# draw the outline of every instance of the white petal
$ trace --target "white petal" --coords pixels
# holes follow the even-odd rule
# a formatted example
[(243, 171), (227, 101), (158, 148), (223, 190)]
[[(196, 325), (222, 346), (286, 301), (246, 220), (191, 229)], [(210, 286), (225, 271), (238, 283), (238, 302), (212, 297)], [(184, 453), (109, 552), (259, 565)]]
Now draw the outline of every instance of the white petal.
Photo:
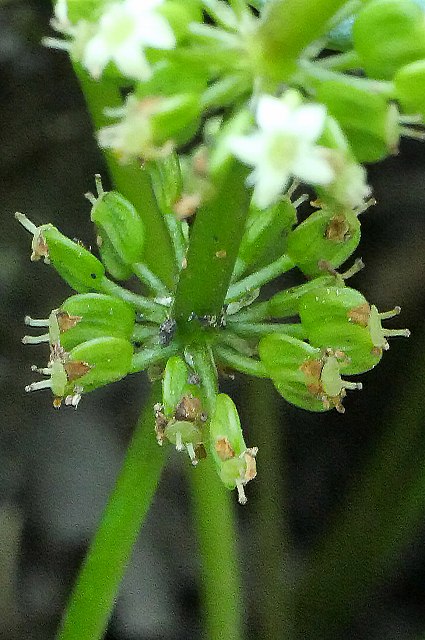
[(256, 113), (256, 120), (258, 125), (262, 130), (270, 132), (276, 130), (281, 130), (284, 128), (290, 117), (291, 111), (289, 107), (281, 100), (268, 95), (264, 95), (259, 98)]
[(125, 76), (138, 79), (144, 81), (150, 78), (152, 74), (152, 72), (141, 47), (138, 43), (129, 41), (116, 50), (113, 57), (117, 67), (121, 72)]
[(259, 132), (244, 136), (231, 136), (228, 141), (229, 148), (233, 154), (243, 162), (249, 165), (254, 166), (258, 163), (263, 153), (263, 137)]
[(326, 116), (326, 109), (323, 105), (317, 104), (306, 104), (297, 108), (292, 115), (291, 122), (291, 128), (294, 134), (297, 135), (310, 142), (315, 142), (322, 132), (324, 127)]
[(90, 73), (95, 79), (99, 78), (110, 59), (110, 54), (106, 43), (102, 37), (99, 35), (94, 37), (86, 44), (82, 59), (82, 64)]
[(253, 197), (253, 202), (261, 209), (265, 208), (276, 201), (287, 185), (290, 178), (289, 174), (284, 172), (257, 170), (249, 176), (251, 183), (251, 176), (255, 181), (255, 185)]
[(292, 165), (293, 174), (301, 180), (307, 183), (322, 185), (328, 185), (334, 178), (334, 171), (319, 147), (312, 147), (307, 145), (303, 147)]
[(143, 45), (163, 49), (171, 49), (175, 47), (176, 42), (174, 34), (167, 20), (162, 16), (153, 12), (139, 14), (139, 18), (135, 26), (135, 36)]

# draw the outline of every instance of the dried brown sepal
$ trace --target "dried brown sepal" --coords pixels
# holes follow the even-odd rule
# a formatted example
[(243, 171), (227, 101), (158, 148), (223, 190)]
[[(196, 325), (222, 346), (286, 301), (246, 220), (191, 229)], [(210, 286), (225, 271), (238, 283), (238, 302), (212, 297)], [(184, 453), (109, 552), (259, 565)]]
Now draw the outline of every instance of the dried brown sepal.
[(363, 327), (367, 327), (369, 322), (370, 317), (371, 309), (370, 305), (366, 302), (352, 309), (347, 312), (347, 316), (350, 321)]
[(337, 214), (331, 218), (325, 232), (325, 237), (330, 240), (336, 242), (344, 242), (348, 240), (351, 236), (351, 228), (343, 214)]
[(66, 372), (69, 383), (80, 378), (89, 372), (92, 367), (88, 363), (81, 361), (69, 361), (64, 363), (64, 368)]
[(166, 417), (163, 412), (163, 405), (159, 403), (154, 405), (155, 425), (155, 433), (158, 444), (162, 446), (165, 436), (165, 430), (168, 425), (168, 421)]
[(231, 459), (235, 457), (235, 452), (229, 441), (227, 437), (223, 437), (216, 440), (214, 446), (215, 446), (215, 450), (218, 456), (223, 462), (227, 460)]
[(56, 314), (60, 332), (62, 333), (76, 326), (81, 320), (83, 316), (77, 316), (71, 315), (64, 311), (57, 311)]
[(176, 420), (180, 420), (194, 422), (205, 422), (207, 418), (203, 410), (201, 402), (199, 398), (190, 394), (182, 397), (175, 410), (174, 416)]

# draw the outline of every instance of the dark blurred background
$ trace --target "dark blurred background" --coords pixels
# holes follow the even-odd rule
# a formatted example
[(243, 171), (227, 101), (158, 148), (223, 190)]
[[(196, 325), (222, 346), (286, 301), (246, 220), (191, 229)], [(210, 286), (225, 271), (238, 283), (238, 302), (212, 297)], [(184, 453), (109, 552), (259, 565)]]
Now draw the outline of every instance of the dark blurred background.
[[(382, 311), (400, 303), (404, 312), (391, 326), (407, 326), (413, 331), (410, 340), (395, 339), (377, 369), (363, 376), (364, 390), (346, 399), (346, 414), (313, 415), (291, 407), (261, 384), (234, 385), (251, 443), (260, 446), (259, 477), (248, 489), (249, 505), (238, 509), (245, 582), (247, 638), (287, 639), (284, 603), (296, 601), (295, 621), (299, 638), (342, 638), (366, 640), (407, 640), (425, 637), (425, 470), (425, 448), (423, 399), (425, 342), (424, 336), (425, 150), (418, 142), (402, 141), (401, 154), (369, 170), (378, 204), (364, 215), (360, 254), (368, 267), (351, 281)], [(65, 54), (41, 47), (40, 38), (48, 32), (50, 2), (40, 0), (0, 2), (0, 196), (2, 219), (0, 242), (1, 337), (0, 516), (0, 640), (51, 640), (73, 579), (120, 466), (125, 447), (146, 395), (146, 380), (140, 375), (86, 396), (77, 411), (52, 409), (50, 393), (24, 394), (24, 386), (32, 380), (30, 364), (42, 364), (45, 348), (21, 345), (24, 316), (45, 317), (70, 294), (51, 268), (29, 262), (29, 237), (12, 217), (15, 210), (23, 211), (37, 224), (53, 222), (65, 233), (89, 245), (95, 240), (89, 221), (89, 205), (82, 195), (93, 186), (94, 172), (106, 174), (77, 85)], [(108, 634), (109, 640), (174, 640), (200, 637), (199, 568), (182, 459), (172, 456), (134, 555)], [(380, 471), (373, 482), (363, 469)], [(266, 617), (275, 617), (274, 630)]]

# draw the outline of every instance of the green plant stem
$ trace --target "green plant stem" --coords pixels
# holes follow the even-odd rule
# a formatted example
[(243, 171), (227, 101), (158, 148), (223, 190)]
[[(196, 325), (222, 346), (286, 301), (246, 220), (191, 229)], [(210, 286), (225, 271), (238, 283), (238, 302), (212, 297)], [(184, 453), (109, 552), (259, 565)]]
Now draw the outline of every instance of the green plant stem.
[(158, 297), (165, 297), (170, 296), (170, 292), (163, 283), (145, 264), (141, 263), (136, 263), (132, 265), (132, 270), (142, 283), (146, 285), (152, 292), (152, 293)]
[(212, 457), (208, 456), (206, 460), (201, 462), (198, 469), (190, 469), (190, 482), (193, 510), (201, 560), (203, 608), (206, 628), (205, 637), (209, 640), (243, 640), (243, 611), (240, 584), (240, 573), (237, 549), (237, 533), (234, 509), (234, 495), (223, 486), (217, 474)]
[(253, 486), (252, 504), (255, 517), (252, 524), (254, 539), (254, 569), (252, 577), (254, 581), (253, 588), (256, 594), (256, 616), (259, 626), (259, 637), (269, 640), (292, 640), (294, 636), (293, 631), (293, 594), (288, 559), (291, 548), (291, 544), (288, 520), (287, 491), (288, 472), (287, 467), (289, 457), (287, 431), (281, 417), (281, 402), (270, 381), (250, 378), (243, 386), (241, 404), (243, 413), (242, 420), (250, 425), (250, 441), (259, 448), (259, 472)]
[(183, 328), (189, 329), (188, 319), (194, 312), (197, 316), (216, 315), (220, 313), (232, 274), (238, 250), (244, 229), (248, 206), (249, 197), (245, 184), (247, 169), (234, 161), (217, 190), (216, 196), (199, 210), (191, 233), (191, 239), (187, 257), (187, 268), (182, 270), (176, 293), (174, 313), (176, 319)]
[(228, 326), (238, 335), (250, 337), (260, 337), (267, 334), (276, 333), (283, 334), (302, 339), (306, 338), (306, 333), (301, 323), (284, 324), (272, 323), (256, 323), (228, 322)]
[(259, 287), (294, 268), (294, 262), (285, 254), (263, 268), (235, 283), (230, 286), (226, 298), (226, 303), (234, 301), (243, 296), (248, 294)]
[(263, 364), (259, 361), (241, 354), (230, 348), (220, 345), (214, 345), (214, 352), (220, 362), (230, 367), (247, 375), (262, 378), (268, 378), (269, 376)]
[(152, 404), (160, 392), (159, 384), (156, 384), (146, 404), (127, 451), (124, 463), (111, 496), (104, 512), (102, 520), (81, 569), (58, 633), (57, 640), (100, 640), (105, 632), (115, 601), (119, 587), (130, 558), (132, 550), (156, 489), (165, 460), (165, 451), (159, 447), (153, 434)]
[(272, 78), (281, 82), (283, 77), (291, 75), (295, 68), (295, 62), (303, 50), (313, 41), (325, 34), (329, 21), (345, 3), (346, 0), (288, 0), (271, 0), (266, 3), (254, 41), (257, 46), (257, 60), (260, 68)]
[(361, 67), (359, 56), (354, 50), (349, 51), (329, 56), (320, 59), (315, 62), (315, 65), (321, 68), (336, 71), (344, 71), (354, 69)]
[(158, 346), (151, 348), (142, 349), (133, 355), (132, 362), (132, 367), (129, 373), (135, 373), (146, 370), (150, 366), (166, 360), (177, 353), (179, 347), (173, 343), (168, 346)]
[(265, 301), (253, 304), (252, 304), (234, 314), (228, 316), (229, 323), (246, 322), (259, 322), (269, 317), (269, 301)]
[(346, 498), (344, 507), (334, 518), (332, 527), (321, 543), (312, 561), (310, 569), (298, 586), (296, 594), (296, 614), (297, 628), (303, 638), (327, 638), (332, 631), (337, 634), (353, 613), (353, 603), (359, 605), (366, 601), (373, 587), (393, 570), (398, 553), (414, 537), (425, 507), (425, 486), (424, 479), (425, 457), (425, 439), (423, 427), (424, 410), (423, 406), (423, 381), (425, 374), (425, 342), (418, 353), (418, 347), (410, 360), (415, 366), (407, 377), (403, 393), (397, 395), (396, 407), (390, 406), (382, 419), (385, 424), (385, 431), (361, 473), (356, 474), (359, 480), (353, 485)]
[[(110, 175), (117, 190), (132, 203), (141, 215), (145, 224), (145, 237), (144, 261), (151, 270), (169, 287), (173, 287), (176, 266), (170, 239), (164, 220), (156, 201), (148, 171), (140, 166), (138, 162), (134, 161), (122, 165), (110, 151), (105, 150), (104, 154)], [(105, 115), (105, 109), (122, 107), (122, 99), (118, 85), (109, 80), (93, 81), (77, 62), (73, 66), (79, 82), (91, 117), (96, 130), (111, 124), (111, 119)]]
[(135, 324), (131, 338), (132, 342), (142, 342), (148, 339), (158, 335), (159, 329), (158, 325)]
[(159, 323), (163, 322), (167, 316), (167, 309), (163, 306), (143, 296), (136, 294), (105, 278), (102, 279), (102, 292), (115, 296), (128, 303), (143, 314), (146, 318), (148, 320)]

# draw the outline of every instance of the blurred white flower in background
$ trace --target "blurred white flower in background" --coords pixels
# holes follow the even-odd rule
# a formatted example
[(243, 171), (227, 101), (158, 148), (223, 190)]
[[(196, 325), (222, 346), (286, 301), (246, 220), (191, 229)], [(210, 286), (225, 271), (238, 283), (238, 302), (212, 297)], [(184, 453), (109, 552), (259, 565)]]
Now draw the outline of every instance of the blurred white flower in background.
[(82, 58), (82, 63), (94, 78), (99, 78), (107, 64), (112, 60), (123, 75), (144, 81), (151, 76), (151, 69), (144, 53), (144, 48), (149, 47), (160, 49), (172, 49), (176, 43), (174, 34), (167, 20), (156, 11), (162, 0), (125, 0), (108, 5), (99, 20), (96, 34), (87, 43)]
[(243, 162), (255, 168), (247, 178), (248, 184), (254, 186), (253, 201), (260, 208), (264, 208), (275, 202), (288, 185), (292, 177), (313, 185), (327, 186), (334, 178), (334, 171), (325, 149), (315, 144), (323, 130), (326, 118), (326, 108), (319, 104), (303, 104), (300, 95), (295, 91), (288, 91), (281, 99), (268, 95), (262, 95), (258, 100), (256, 111), (257, 130), (250, 134), (242, 136), (232, 136), (229, 141), (232, 152)]

